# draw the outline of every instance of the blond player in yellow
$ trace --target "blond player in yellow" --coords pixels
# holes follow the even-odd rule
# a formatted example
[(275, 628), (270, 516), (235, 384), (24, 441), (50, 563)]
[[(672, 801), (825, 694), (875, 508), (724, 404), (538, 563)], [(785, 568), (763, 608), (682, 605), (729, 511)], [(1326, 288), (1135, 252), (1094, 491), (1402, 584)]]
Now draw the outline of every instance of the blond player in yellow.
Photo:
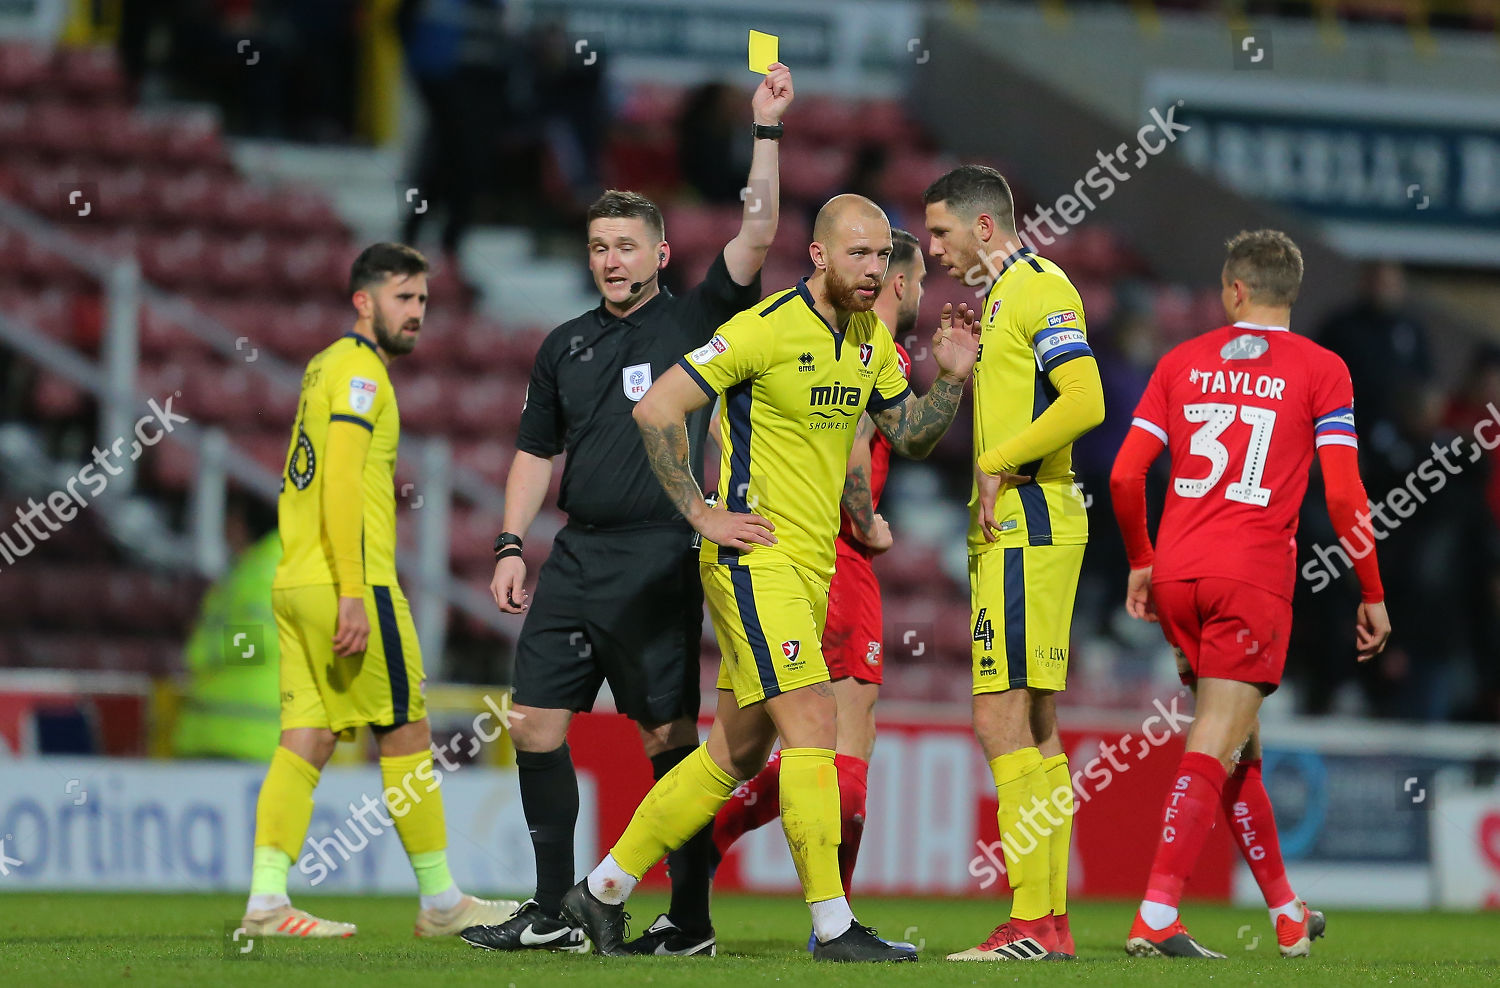
[(273, 602), (281, 653), (281, 737), (258, 797), (251, 891), (242, 925), (251, 936), (348, 937), (357, 931), (353, 924), (323, 920), (290, 905), (286, 878), (307, 837), (319, 775), (339, 739), (368, 724), (378, 737), (384, 809), (363, 815), (366, 829), (395, 827), (416, 874), (421, 901), (414, 932), (420, 937), (456, 934), (468, 926), (505, 922), (519, 904), (481, 900), (460, 892), (448, 871), (442, 798), (430, 751), (431, 738), (422, 694), (423, 666), (407, 600), (398, 585), (395, 564), (394, 472), (399, 436), (399, 414), (386, 364), (416, 346), (427, 301), (426, 259), (410, 247), (385, 242), (365, 249), (353, 263), (349, 288), (358, 317), (353, 329), (312, 358), (306, 367), (278, 507), (283, 554), (273, 582)]
[(1069, 958), (1076, 955), (1066, 916), (1067, 873), (1073, 806), (1073, 783), (1057, 730), (1055, 695), (1065, 689), (1072, 610), (1088, 531), (1084, 502), (1071, 470), (1071, 443), (1104, 420), (1104, 405), (1098, 368), (1088, 344), (1081, 298), (1060, 268), (1023, 245), (1016, 232), (1013, 197), (1004, 178), (992, 168), (967, 164), (938, 179), (924, 193), (931, 255), (966, 284), (990, 284), (981, 311), (981, 352), (973, 374), (976, 475), (969, 533), (974, 728), (996, 783), (1000, 835), (1013, 899), (1010, 917), (978, 946), (948, 956), (950, 960), (1028, 960)]
[[(817, 273), (730, 319), (706, 345), (690, 353), (657, 380), (634, 411), (653, 470), (676, 507), (703, 537), (700, 571), (722, 658), (716, 717), (707, 741), (656, 783), (607, 857), (561, 900), (565, 919), (586, 931), (600, 955), (623, 954), (624, 904), (642, 874), (710, 822), (738, 784), (763, 768), (778, 733), (782, 740), (780, 795), (782, 824), (814, 922), (814, 959), (836, 961), (915, 961), (915, 950), (885, 942), (855, 920), (842, 888), (839, 870), (840, 805), (835, 763), (836, 700), (820, 645), (840, 523), (839, 507), (857, 424), (866, 411), (900, 454), (925, 457), (952, 422), (977, 349), (972, 313), (948, 306), (933, 346), (941, 373), (925, 397), (913, 395), (902, 372), (893, 338), (873, 313), (893, 246), (886, 214), (866, 198), (846, 194), (829, 201), (818, 214), (810, 254)], [(690, 464), (685, 415), (723, 395), (719, 506), (708, 507)]]

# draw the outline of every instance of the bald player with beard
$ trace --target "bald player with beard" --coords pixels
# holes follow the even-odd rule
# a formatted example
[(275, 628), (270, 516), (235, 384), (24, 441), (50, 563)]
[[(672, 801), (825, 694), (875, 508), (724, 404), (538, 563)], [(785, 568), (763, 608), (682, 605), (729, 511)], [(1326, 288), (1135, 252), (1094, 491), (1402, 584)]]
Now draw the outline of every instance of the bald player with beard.
[[(717, 712), (708, 740), (653, 787), (606, 858), (562, 899), (564, 918), (585, 930), (600, 955), (623, 955), (625, 901), (647, 869), (710, 822), (740, 783), (760, 772), (778, 735), (782, 740), (779, 793), (784, 831), (814, 921), (814, 959), (837, 961), (914, 961), (915, 951), (885, 942), (854, 919), (839, 874), (839, 781), (835, 766), (836, 700), (821, 647), (847, 466), (859, 418), (868, 411), (876, 427), (902, 455), (923, 459), (950, 426), (977, 356), (976, 316), (966, 305), (946, 306), (931, 348), (941, 372), (928, 393), (917, 398), (907, 383), (893, 338), (873, 312), (892, 250), (891, 226), (882, 210), (865, 197), (846, 195), (831, 199), (819, 213), (809, 251), (817, 273), (731, 319), (706, 345), (688, 354), (654, 384), (633, 412), (654, 471), (669, 497), (703, 539), (699, 572), (722, 655)], [(709, 505), (692, 474), (685, 416), (723, 396), (721, 480), (717, 505)]]
[[(840, 871), (845, 893), (849, 892), (865, 825), (868, 770), (876, 735), (874, 708), (883, 678), (883, 613), (879, 587), (871, 560), (894, 545), (890, 527), (877, 510), (888, 473), (891, 447), (868, 414), (860, 417), (845, 476), (835, 570), (830, 588), (828, 619), (820, 642), (835, 694), (838, 713), (836, 755), (841, 810)], [(892, 230), (893, 248), (874, 312), (896, 340), (913, 338), (920, 308), (926, 268), (917, 238), (905, 230)], [(738, 788), (716, 817), (713, 837), (721, 859), (742, 835), (778, 818), (780, 754), (747, 784)], [(904, 374), (910, 376), (910, 356), (897, 341), (897, 355)]]

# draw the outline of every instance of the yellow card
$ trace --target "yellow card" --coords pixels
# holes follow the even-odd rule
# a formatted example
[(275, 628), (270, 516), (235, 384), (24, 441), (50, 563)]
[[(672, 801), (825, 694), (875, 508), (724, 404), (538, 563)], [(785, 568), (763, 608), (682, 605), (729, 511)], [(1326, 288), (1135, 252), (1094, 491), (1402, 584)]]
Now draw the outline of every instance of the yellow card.
[(768, 74), (771, 65), (779, 61), (779, 36), (752, 30), (749, 33), (749, 67), (751, 71), (762, 74)]

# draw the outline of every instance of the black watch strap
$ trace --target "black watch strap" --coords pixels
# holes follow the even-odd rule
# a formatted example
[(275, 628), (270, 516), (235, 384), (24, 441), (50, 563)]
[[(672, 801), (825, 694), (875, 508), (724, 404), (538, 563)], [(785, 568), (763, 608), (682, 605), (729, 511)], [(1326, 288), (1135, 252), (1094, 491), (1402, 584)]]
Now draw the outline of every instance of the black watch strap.
[(784, 131), (784, 125), (780, 123), (769, 126), (757, 124), (752, 124), (752, 138), (758, 140), (762, 139), (779, 140), (782, 138)]
[(512, 555), (520, 555), (524, 547), (522, 538), (507, 531), (497, 536), (494, 542), (493, 548), (497, 560)]

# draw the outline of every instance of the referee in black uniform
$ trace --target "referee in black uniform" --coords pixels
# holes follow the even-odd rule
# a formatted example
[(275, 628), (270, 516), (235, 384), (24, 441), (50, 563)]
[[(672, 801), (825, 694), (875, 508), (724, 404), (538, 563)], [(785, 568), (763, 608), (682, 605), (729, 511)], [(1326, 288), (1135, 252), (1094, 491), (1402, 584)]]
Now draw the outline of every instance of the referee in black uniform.
[[(659, 286), (658, 275), (671, 258), (660, 211), (648, 198), (632, 192), (607, 191), (588, 211), (588, 263), (603, 300), (599, 307), (557, 327), (541, 345), (533, 368), (506, 491), (505, 530), (496, 540), (497, 565), (491, 590), (503, 612), (527, 612), (515, 657), (512, 739), (516, 748), (521, 797), (537, 860), (537, 896), (504, 925), (470, 929), (464, 938), (491, 949), (580, 949), (583, 935), (560, 919), (560, 898), (574, 883), (574, 834), (580, 798), (565, 734), (574, 713), (591, 709), (601, 684), (608, 680), (618, 709), (636, 721), (657, 780), (698, 747), (699, 671), (702, 603), (693, 532), (664, 493), (649, 464), (631, 411), (655, 379), (689, 351), (705, 344), (721, 324), (761, 299), (759, 272), (778, 228), (780, 119), (793, 97), (790, 70), (778, 63), (757, 87), (752, 100), (754, 146), (741, 227), (698, 285), (678, 298)], [(629, 946), (641, 953), (713, 954), (715, 941), (708, 908), (712, 842), (707, 828), (669, 857), (671, 908)], [(569, 517), (539, 575), (534, 604), (528, 605), (521, 541), (545, 500), (555, 455), (567, 452), (559, 504)], [(689, 461), (701, 484), (708, 408), (689, 418)]]

